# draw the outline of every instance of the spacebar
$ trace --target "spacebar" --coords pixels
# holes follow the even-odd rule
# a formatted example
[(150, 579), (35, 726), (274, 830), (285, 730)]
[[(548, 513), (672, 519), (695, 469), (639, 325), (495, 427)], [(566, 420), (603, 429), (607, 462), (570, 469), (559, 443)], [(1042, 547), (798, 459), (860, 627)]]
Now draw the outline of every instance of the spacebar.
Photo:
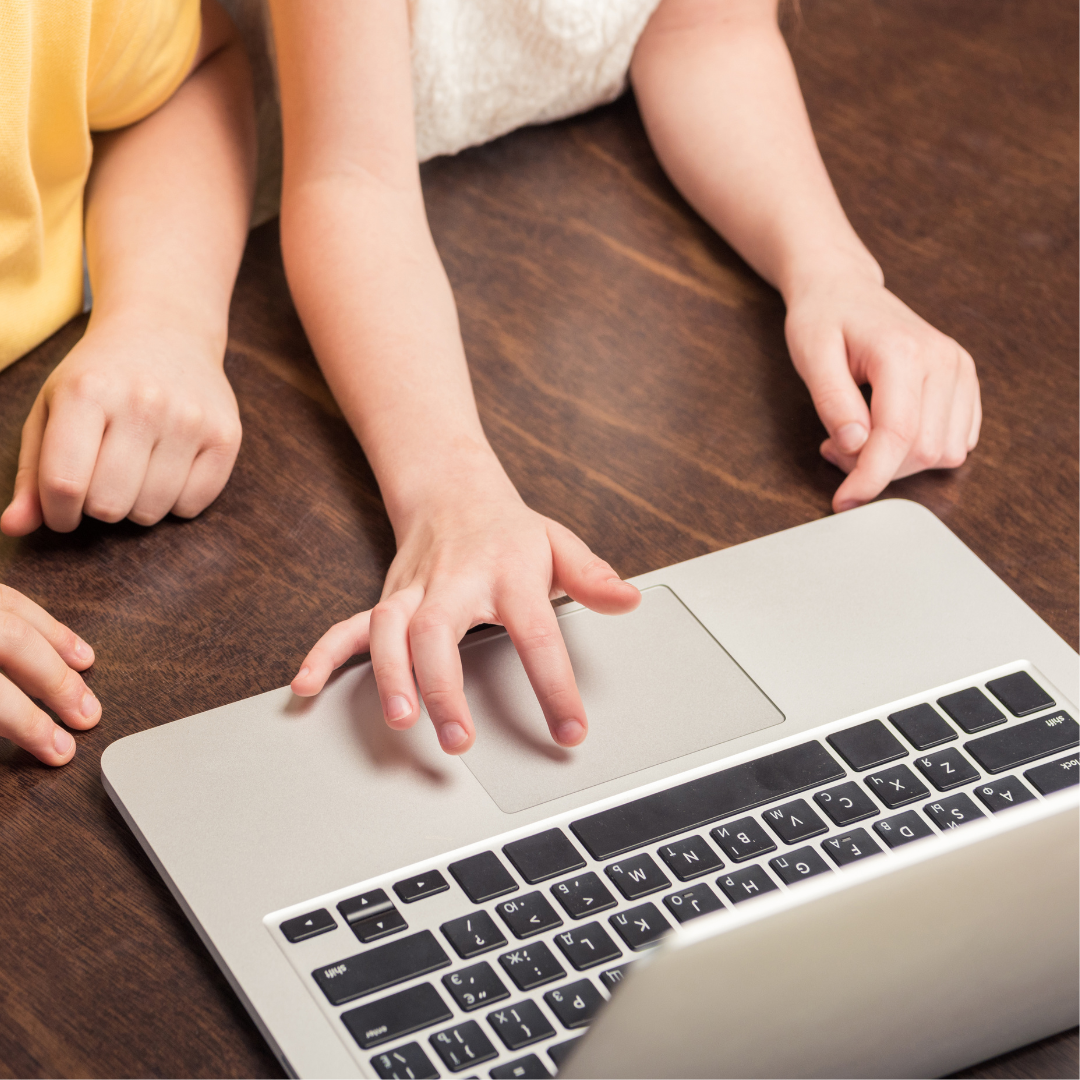
[(645, 845), (661, 841), (671, 836), (842, 777), (845, 772), (819, 742), (808, 742), (672, 787), (571, 823), (571, 828), (595, 859), (602, 860)]

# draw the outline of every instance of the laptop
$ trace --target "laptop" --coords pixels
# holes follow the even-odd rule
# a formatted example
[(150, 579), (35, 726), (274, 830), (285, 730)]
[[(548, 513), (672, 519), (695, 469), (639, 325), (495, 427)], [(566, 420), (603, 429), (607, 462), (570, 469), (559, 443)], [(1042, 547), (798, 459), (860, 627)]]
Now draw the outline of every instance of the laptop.
[(287, 687), (118, 740), (102, 755), (103, 784), (290, 1076), (941, 1076), (1076, 1024), (1078, 1009), (1077, 654), (927, 510), (891, 499), (639, 576), (643, 602), (633, 614), (605, 618), (569, 602), (556, 609), (591, 723), (588, 740), (573, 751), (554, 746), (507, 636), (496, 627), (468, 635), (460, 648), (478, 741), (461, 759), (443, 755), (427, 722), (401, 734), (385, 727), (369, 663), (346, 666), (316, 699), (297, 700)]

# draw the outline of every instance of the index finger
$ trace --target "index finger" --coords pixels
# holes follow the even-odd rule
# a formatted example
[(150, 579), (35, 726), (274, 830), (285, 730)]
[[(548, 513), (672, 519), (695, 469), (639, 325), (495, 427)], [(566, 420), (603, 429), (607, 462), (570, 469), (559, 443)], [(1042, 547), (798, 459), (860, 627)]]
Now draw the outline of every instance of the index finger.
[(66, 532), (74, 530), (78, 526), (106, 424), (104, 412), (100, 405), (87, 399), (65, 394), (53, 398), (43, 437), (38, 472), (40, 499), (45, 522), (53, 531)]
[(57, 620), (43, 608), (20, 592), (8, 586), (0, 584), (0, 612), (9, 612), (22, 619), (40, 633), (67, 664), (76, 670), (82, 671), (91, 666), (95, 658), (93, 649), (67, 626)]
[(895, 365), (887, 365), (880, 370), (872, 381), (871, 415), (872, 425), (870, 436), (859, 454), (857, 463), (834, 495), (833, 506), (837, 512), (854, 508), (875, 498), (896, 475), (905, 460), (919, 430), (922, 378), (912, 378), (911, 374)]
[(577, 688), (571, 662), (552, 606), (541, 594), (530, 596), (516, 593), (499, 600), (498, 613), (517, 651), (555, 741), (564, 746), (579, 745), (586, 736), (588, 726), (584, 707)]

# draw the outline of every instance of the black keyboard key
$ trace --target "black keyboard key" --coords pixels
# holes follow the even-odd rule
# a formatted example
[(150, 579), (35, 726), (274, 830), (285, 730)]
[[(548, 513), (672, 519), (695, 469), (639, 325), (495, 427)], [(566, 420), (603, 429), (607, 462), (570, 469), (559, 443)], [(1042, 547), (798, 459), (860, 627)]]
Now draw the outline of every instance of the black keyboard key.
[(816, 794), (814, 799), (836, 826), (842, 827), (852, 823), (881, 813), (876, 805), (856, 782), (852, 781)]
[(486, 1036), (476, 1021), (467, 1021), (454, 1027), (431, 1036), (429, 1040), (447, 1068), (454, 1072), (474, 1067), (497, 1056), (499, 1052)]
[(535, 1002), (527, 999), (515, 1005), (502, 1008), (487, 1014), (486, 1020), (509, 1050), (516, 1050), (554, 1035), (555, 1031)]
[(959, 793), (928, 804), (923, 809), (926, 814), (942, 831), (976, 820), (985, 816), (965, 793)]
[(280, 925), (280, 929), (290, 943), (296, 943), (330, 931), (336, 928), (337, 924), (334, 918), (326, 909), (320, 909), (283, 921)]
[(365, 944), (399, 932), (408, 928), (407, 922), (395, 908), (382, 915), (352, 923), (351, 928), (358, 939)]
[(450, 959), (429, 929), (368, 950), (312, 972), (313, 977), (332, 1005), (340, 1005), (359, 997), (378, 991), (449, 965)]
[(548, 1047), (547, 1052), (555, 1064), (557, 1068), (561, 1068), (562, 1064), (566, 1061), (578, 1041), (580, 1041), (580, 1036)]
[(394, 910), (393, 904), (384, 890), (378, 889), (340, 902), (337, 906), (339, 912), (348, 925)]
[(548, 992), (544, 995), (544, 1000), (563, 1026), (571, 1030), (588, 1025), (604, 1002), (603, 996), (587, 978)]
[(638, 951), (655, 944), (662, 935), (670, 929), (670, 925), (651, 901), (609, 917), (609, 922), (631, 950)]
[(1054, 762), (1047, 763), (1026, 771), (1023, 776), (1042, 794), (1047, 795), (1078, 783), (1078, 754), (1073, 754), (1067, 757)]
[(778, 891), (778, 887), (760, 865), (752, 865), (718, 878), (716, 883), (732, 903), (739, 903), (771, 891)]
[(438, 1080), (439, 1074), (418, 1043), (414, 1042), (379, 1055), (371, 1059), (371, 1064), (378, 1076), (384, 1080)]
[(670, 882), (650, 856), (646, 853), (641, 853), (606, 867), (605, 872), (626, 899), (633, 900), (670, 887)]
[(995, 813), (1026, 801), (1033, 801), (1034, 797), (1015, 775), (989, 781), (976, 787), (975, 794), (988, 809)]
[(699, 835), (695, 835), (667, 844), (660, 848), (658, 853), (672, 874), (681, 881), (686, 881), (723, 868), (723, 862), (703, 837)]
[(786, 844), (796, 844), (827, 831), (828, 825), (812, 810), (804, 799), (798, 799), (779, 807), (767, 810), (761, 815), (764, 821)]
[(571, 918), (580, 919), (616, 906), (617, 900), (593, 871), (578, 877), (551, 887), (551, 892)]
[(865, 782), (867, 786), (887, 808), (893, 809), (906, 805), (930, 794), (929, 790), (906, 765), (901, 764), (866, 777)]
[(497, 975), (487, 962), (481, 962), (456, 972), (443, 976), (442, 982), (459, 1007), (464, 1011), (471, 1011), (484, 1006), (493, 1004), (508, 997), (509, 993)]
[(555, 936), (555, 942), (575, 969), (582, 970), (619, 958), (622, 954), (600, 923), (594, 922), (574, 927)]
[(535, 942), (498, 957), (500, 963), (513, 980), (518, 989), (526, 991), (563, 977), (566, 973), (548, 947), (544, 942)]
[(821, 847), (838, 866), (845, 866), (871, 856), (882, 853), (881, 849), (863, 828), (859, 828), (838, 836), (829, 838), (822, 842)]
[(986, 682), (987, 687), (1016, 717), (1022, 717), (1041, 710), (1054, 707), (1055, 701), (1025, 670)]
[(568, 873), (585, 866), (585, 861), (570, 841), (560, 829), (554, 828), (540, 834), (509, 843), (503, 847), (503, 852), (528, 884), (535, 884)]
[(518, 885), (493, 852), (488, 851), (451, 864), (449, 870), (465, 892), (474, 903), (482, 903), (517, 890)]
[(910, 810), (893, 817), (876, 821), (873, 826), (874, 830), (890, 849), (894, 849), (914, 840), (933, 835), (932, 831), (916, 810)]
[(433, 986), (426, 982), (400, 992), (344, 1012), (341, 1019), (362, 1049), (368, 1049), (452, 1018), (452, 1013)]
[(486, 912), (478, 911), (444, 923), (440, 928), (457, 952), (464, 960), (507, 944), (506, 937)]
[(627, 963), (622, 965), (612, 968), (600, 973), (600, 978), (603, 983), (610, 993), (621, 984), (633, 963)]
[(530, 1054), (491, 1069), (489, 1075), (494, 1080), (539, 1080), (552, 1076), (536, 1054)]
[(1004, 729), (965, 743), (965, 748), (988, 773), (999, 773), (1075, 747), (1078, 743), (1078, 725), (1065, 711), (1060, 711)]
[(562, 925), (562, 920), (541, 892), (534, 892), (502, 902), (496, 906), (496, 910), (517, 938), (526, 938)]
[(700, 916), (719, 910), (725, 910), (724, 905), (706, 883), (702, 882), (682, 891), (670, 894), (664, 898), (664, 904), (680, 924), (685, 923)]
[(871, 720), (828, 736), (828, 741), (854, 770), (861, 771), (881, 765), (906, 755), (907, 751), (880, 720)]
[(571, 823), (571, 828), (594, 858), (603, 860), (734, 815), (843, 777), (844, 771), (818, 742), (808, 742), (651, 794)]
[(433, 870), (396, 883), (392, 886), (403, 903), (411, 903), (445, 891), (449, 889), (449, 885), (441, 873)]
[(746, 817), (726, 825), (715, 828), (710, 832), (711, 837), (733, 862), (742, 862), (768, 852), (776, 850), (776, 845), (758, 822), (753, 817)]
[(979, 779), (981, 775), (961, 754), (956, 747), (950, 748), (917, 758), (915, 764), (926, 778), (930, 780), (939, 791), (950, 790)]
[[(971, 687), (938, 699), (938, 704), (965, 732), (972, 734), (1004, 722), (1006, 718), (999, 708), (976, 687)], [(924, 749), (930, 747), (918, 747)]]
[(889, 715), (888, 719), (917, 750), (925, 750), (954, 740), (958, 737), (955, 731), (929, 703), (922, 703)]
[(831, 869), (814, 848), (808, 846), (769, 860), (769, 865), (785, 885), (789, 886), (822, 873), (832, 873)]

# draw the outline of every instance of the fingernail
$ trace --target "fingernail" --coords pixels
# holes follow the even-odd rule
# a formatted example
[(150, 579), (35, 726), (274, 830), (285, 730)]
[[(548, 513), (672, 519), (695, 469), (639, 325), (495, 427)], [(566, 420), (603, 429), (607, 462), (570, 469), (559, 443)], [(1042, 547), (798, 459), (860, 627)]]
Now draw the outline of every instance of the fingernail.
[(468, 736), (462, 726), (454, 722), (443, 725), (439, 730), (438, 735), (441, 745), (446, 749), (451, 750), (460, 747), (468, 740)]
[(301, 679), (310, 674), (310, 668), (307, 666), (303, 666), (297, 674), (295, 678), (297, 679)]
[(81, 638), (77, 638), (76, 642), (75, 651), (76, 657), (81, 661), (87, 661), (91, 659), (93, 655), (93, 651), (89, 645)]
[(54, 733), (53, 743), (55, 751), (60, 755), (65, 756), (70, 753), (74, 746), (74, 741), (72, 736), (64, 729), (57, 727)]
[(392, 695), (387, 699), (386, 708), (386, 718), (391, 722), (400, 720), (404, 718), (412, 711), (412, 707), (408, 699), (401, 695)]
[(82, 699), (80, 709), (82, 716), (87, 719), (91, 718), (99, 710), (100, 706), (95, 696), (91, 691), (87, 690)]
[(559, 742), (564, 745), (575, 745), (581, 741), (584, 736), (585, 730), (583, 725), (577, 720), (571, 719), (560, 724), (557, 729), (557, 733)]
[(857, 508), (861, 504), (855, 500), (846, 500), (837, 505), (837, 512), (843, 512)]
[(849, 422), (839, 428), (833, 437), (840, 449), (845, 453), (855, 453), (863, 446), (868, 437), (868, 432), (862, 424), (855, 422)]

